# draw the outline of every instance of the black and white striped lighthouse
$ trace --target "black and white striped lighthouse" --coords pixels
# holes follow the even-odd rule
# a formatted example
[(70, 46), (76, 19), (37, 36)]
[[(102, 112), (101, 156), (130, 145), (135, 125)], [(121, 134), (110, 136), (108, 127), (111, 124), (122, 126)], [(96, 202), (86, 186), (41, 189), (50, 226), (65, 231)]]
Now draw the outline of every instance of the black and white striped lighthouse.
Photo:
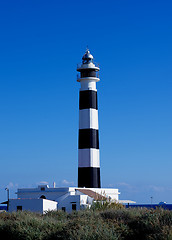
[(101, 188), (100, 179), (100, 170), (99, 147), (99, 139), (98, 116), (98, 112), (97, 95), (96, 82), (100, 81), (98, 74), (99, 68), (93, 61), (93, 57), (88, 49), (82, 58), (82, 63), (77, 66), (77, 70), (79, 73), (77, 80), (81, 85), (79, 97), (79, 130), (78, 153), (78, 187), (95, 188)]

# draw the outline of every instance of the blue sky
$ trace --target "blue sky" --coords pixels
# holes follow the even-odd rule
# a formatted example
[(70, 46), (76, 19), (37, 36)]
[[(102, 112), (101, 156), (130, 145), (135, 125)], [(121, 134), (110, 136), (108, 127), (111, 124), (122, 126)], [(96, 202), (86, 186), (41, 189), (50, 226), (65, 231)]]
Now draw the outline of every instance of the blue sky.
[(153, 202), (167, 201), (172, 204), (172, 179), (171, 175), (172, 163), (172, 19), (171, 11), (172, 7), (172, 1), (135, 1), (131, 0), (99, 1), (37, 1), (17, 1), (8, 0), (0, 2), (0, 147), (0, 201), (4, 201), (6, 197), (5, 186), (10, 188), (11, 197), (15, 197), (14, 192), (21, 187), (34, 187), (41, 182), (48, 182), (51, 187), (54, 180), (57, 186), (73, 186), (77, 184), (77, 149), (79, 84), (76, 80), (76, 64), (80, 62), (87, 45), (101, 68), (100, 75), (101, 80), (97, 85), (98, 90), (99, 112), (101, 171), (102, 187), (110, 187), (119, 188), (121, 194), (120, 198), (134, 200), (139, 203), (150, 203), (150, 197), (153, 196)]

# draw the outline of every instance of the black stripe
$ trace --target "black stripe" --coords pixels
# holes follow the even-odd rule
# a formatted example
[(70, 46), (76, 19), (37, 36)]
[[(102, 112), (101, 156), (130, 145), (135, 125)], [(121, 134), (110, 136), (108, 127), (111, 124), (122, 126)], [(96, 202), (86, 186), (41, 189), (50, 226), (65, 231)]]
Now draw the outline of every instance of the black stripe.
[(94, 148), (99, 149), (99, 135), (98, 130), (94, 129), (79, 129), (79, 149), (83, 149)]
[(97, 98), (97, 91), (89, 90), (85, 90), (87, 91), (80, 91), (79, 105), (79, 109), (90, 109), (88, 108), (98, 109)]
[(86, 167), (84, 168), (78, 168), (78, 187), (96, 188), (100, 188), (101, 187), (100, 180), (100, 168)]

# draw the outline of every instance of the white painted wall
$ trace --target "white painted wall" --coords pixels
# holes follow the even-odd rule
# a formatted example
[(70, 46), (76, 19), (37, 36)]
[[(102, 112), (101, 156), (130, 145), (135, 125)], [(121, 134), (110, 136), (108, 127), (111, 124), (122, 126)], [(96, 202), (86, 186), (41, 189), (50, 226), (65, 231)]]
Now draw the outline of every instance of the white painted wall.
[(118, 190), (119, 189), (105, 188), (93, 188), (89, 190), (92, 190), (106, 197), (111, 197), (112, 200), (114, 200), (118, 201), (119, 199), (119, 194), (120, 194)]
[[(62, 196), (68, 193), (73, 194), (71, 193), (75, 194), (75, 188), (71, 187), (65, 188), (50, 188), (46, 185), (41, 185), (37, 187), (39, 188), (34, 188), (18, 189), (17, 194), (17, 198), (36, 198), (34, 199), (39, 198), (43, 195), (48, 199), (50, 200), (57, 201), (58, 203), (58, 199)], [(41, 187), (42, 189), (44, 186), (45, 190), (43, 191), (41, 191)]]
[(98, 111), (99, 110), (90, 108), (88, 109), (83, 109), (79, 110), (79, 129), (84, 129), (89, 128), (98, 129)]
[(58, 203), (54, 201), (46, 200), (48, 199), (43, 199), (43, 212), (45, 213), (47, 211), (57, 211), (57, 205)]
[(52, 200), (42, 199), (10, 199), (9, 202), (9, 212), (17, 211), (17, 206), (22, 206), (22, 211), (29, 211), (42, 213), (47, 212), (45, 211), (57, 210), (57, 202), (51, 201)]
[[(14, 199), (13, 204), (13, 206), (11, 206), (10, 211), (12, 208), (12, 211), (16, 211), (16, 204), (20, 205), (19, 204), (21, 200), (25, 201), (26, 202), (22, 202), (23, 204), (24, 210), (37, 211), (51, 210), (57, 207), (57, 202), (55, 207), (54, 206), (55, 201), (49, 201), (53, 203), (51, 204), (45, 201), (52, 200), (54, 200), (59, 203), (58, 204), (58, 210), (65, 206), (67, 212), (71, 212), (72, 210), (72, 202), (76, 202), (77, 206), (77, 210), (78, 210), (84, 206), (91, 205), (93, 201), (94, 200), (90, 197), (76, 190), (79, 189), (75, 187), (59, 188), (50, 188), (45, 185), (41, 185), (43, 186), (38, 186), (38, 188), (27, 189), (18, 189), (17, 195), (20, 199)], [(119, 193), (118, 189), (106, 188), (83, 188), (85, 189), (89, 189), (102, 195), (106, 197), (111, 197), (111, 201), (112, 200), (118, 201), (119, 197)], [(30, 207), (30, 203), (26, 201), (24, 200), (33, 200)], [(41, 196), (42, 195), (43, 195), (48, 199), (40, 199)], [(45, 191), (41, 191), (41, 187), (45, 187)], [(39, 205), (35, 202), (38, 201), (39, 203), (39, 199), (40, 201)], [(18, 201), (15, 205), (14, 200)], [(41, 203), (45, 203), (45, 204), (41, 206)], [(32, 206), (35, 205), (35, 207)]]
[[(47, 185), (42, 185), (44, 186), (38, 186), (38, 188), (26, 189), (18, 189), (17, 196), (19, 198), (40, 198), (42, 194), (43, 195), (47, 198), (45, 199), (54, 200), (58, 202), (61, 198), (66, 198), (66, 196), (64, 197), (64, 195), (75, 195), (75, 190), (77, 190), (77, 188), (76, 187), (60, 188), (50, 188), (45, 186)], [(104, 194), (105, 195), (109, 196), (114, 200), (118, 200), (119, 198), (119, 193), (118, 189), (108, 188), (85, 188), (96, 192), (102, 195)], [(45, 191), (41, 191), (41, 187), (45, 187)]]
[(82, 77), (82, 80), (79, 82), (81, 82), (81, 86), (80, 91), (91, 90), (97, 91), (96, 87), (96, 83), (95, 78), (93, 81), (92, 78), (88, 79), (89, 78), (85, 78), (85, 81)]
[[(82, 189), (91, 190), (95, 192), (108, 198), (109, 197), (112, 199), (110, 200), (118, 201), (119, 199), (119, 194), (120, 194), (118, 190), (119, 189), (105, 188), (84, 188)], [(76, 194), (83, 195), (83, 193), (78, 190), (77, 192), (76, 190)], [(87, 200), (89, 203), (90, 204), (92, 204), (93, 199), (91, 197), (89, 201)]]
[(80, 210), (80, 201), (81, 197), (78, 195), (69, 195), (64, 199), (62, 200), (64, 201), (59, 202), (58, 206), (58, 210), (61, 210), (63, 206), (64, 207), (66, 208), (66, 212), (70, 212), (68, 213), (72, 212), (72, 204), (75, 204), (76, 202), (76, 210)]
[(98, 167), (96, 168), (100, 167), (100, 160), (99, 153), (99, 149), (90, 148), (88, 149), (78, 149), (78, 167)]

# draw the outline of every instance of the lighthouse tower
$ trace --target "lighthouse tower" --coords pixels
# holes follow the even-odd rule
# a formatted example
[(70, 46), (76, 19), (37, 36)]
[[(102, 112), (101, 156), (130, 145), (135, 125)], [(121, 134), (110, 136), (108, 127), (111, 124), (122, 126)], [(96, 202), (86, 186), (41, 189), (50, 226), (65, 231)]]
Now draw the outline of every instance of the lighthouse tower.
[(82, 63), (77, 66), (77, 71), (79, 72), (77, 80), (81, 85), (79, 96), (79, 132), (78, 155), (78, 187), (95, 188), (101, 188), (100, 179), (100, 170), (99, 147), (99, 141), (98, 118), (98, 112), (97, 95), (96, 82), (100, 81), (98, 74), (99, 68), (93, 61), (93, 57), (88, 49), (87, 49), (85, 53), (82, 58)]

